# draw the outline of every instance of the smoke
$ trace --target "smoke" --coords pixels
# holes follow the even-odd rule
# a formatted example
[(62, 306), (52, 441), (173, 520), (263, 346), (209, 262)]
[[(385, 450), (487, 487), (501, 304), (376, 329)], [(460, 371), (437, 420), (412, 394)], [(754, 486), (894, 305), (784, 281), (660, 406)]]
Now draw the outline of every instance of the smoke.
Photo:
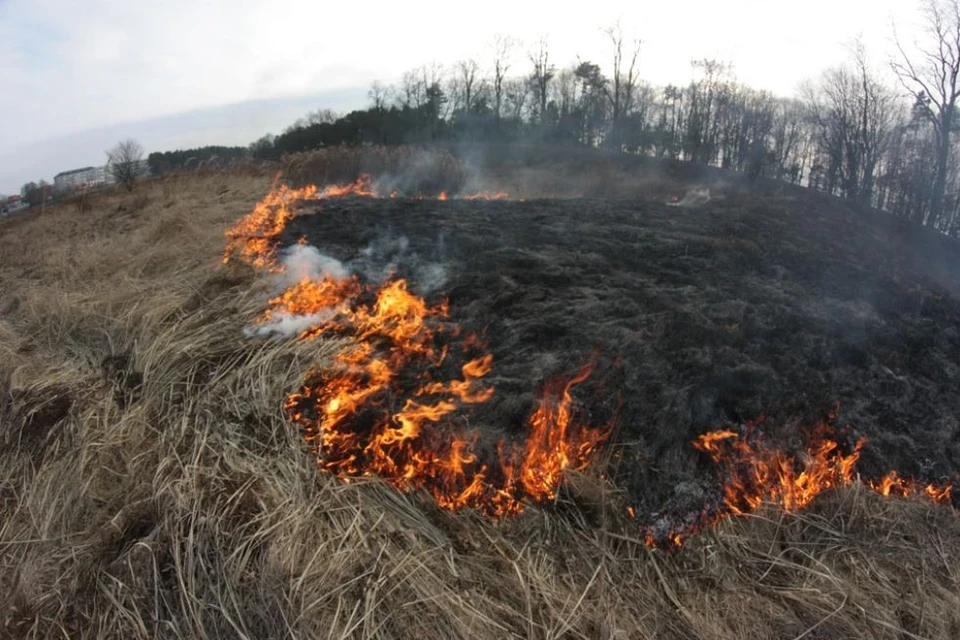
[[(284, 269), (276, 278), (276, 286), (281, 291), (304, 281), (320, 281), (326, 279), (343, 279), (350, 276), (351, 272), (340, 260), (321, 253), (315, 246), (303, 244), (296, 244), (284, 250), (279, 260)], [(304, 315), (293, 314), (285, 311), (276, 311), (271, 314), (270, 319), (254, 327), (249, 327), (244, 331), (247, 336), (273, 337), (278, 339), (294, 337), (315, 326), (331, 318), (336, 312), (336, 308), (329, 308), (312, 314)]]
[(248, 327), (244, 332), (248, 336), (272, 337), (276, 339), (285, 339), (297, 336), (309, 329), (318, 325), (331, 318), (337, 312), (333, 307), (321, 312), (307, 315), (298, 315), (285, 312), (275, 312), (269, 320), (255, 327)]
[(417, 290), (423, 294), (431, 293), (443, 287), (448, 282), (448, 276), (446, 268), (443, 265), (435, 263), (430, 263), (421, 266), (415, 270), (416, 275), (415, 280), (417, 286)]
[(456, 193), (463, 187), (464, 173), (459, 161), (448, 153), (429, 149), (418, 149), (414, 152), (406, 153), (391, 170), (370, 170), (376, 177), (373, 183), (374, 190), (378, 193), (384, 195), (396, 192), (401, 195), (436, 195), (441, 192)]
[[(411, 252), (409, 238), (385, 233), (361, 250), (356, 258), (345, 263), (322, 252), (314, 245), (296, 244), (283, 251), (279, 259), (284, 269), (276, 278), (277, 290), (283, 290), (305, 281), (340, 280), (358, 274), (363, 281), (379, 285), (394, 277), (406, 277), (413, 292), (425, 296), (442, 288), (449, 281), (446, 266), (436, 262), (423, 261), (417, 253)], [(277, 339), (292, 338), (328, 320), (339, 312), (335, 306), (307, 315), (298, 315), (283, 311), (273, 311), (269, 319), (254, 327), (246, 328), (246, 336), (272, 337)], [(442, 235), (438, 242), (438, 256), (446, 252)]]
[(705, 204), (711, 200), (711, 190), (706, 187), (693, 187), (687, 191), (683, 198), (676, 202), (667, 202), (667, 206), (693, 208)]
[(346, 267), (337, 259), (323, 254), (315, 247), (311, 245), (296, 244), (285, 250), (281, 260), (284, 270), (282, 278), (284, 285), (289, 286), (304, 280), (320, 280), (326, 278), (340, 279), (348, 277), (350, 274)]
[[(407, 278), (412, 290), (420, 295), (425, 295), (435, 292), (448, 282), (447, 268), (441, 263), (423, 260), (419, 254), (410, 250), (410, 242), (406, 236), (394, 236), (389, 232), (380, 236), (360, 251), (359, 257), (349, 262), (349, 267), (352, 272), (361, 274), (365, 280), (380, 284), (395, 276)], [(437, 250), (438, 258), (443, 259), (445, 251), (443, 235), (438, 238)]]

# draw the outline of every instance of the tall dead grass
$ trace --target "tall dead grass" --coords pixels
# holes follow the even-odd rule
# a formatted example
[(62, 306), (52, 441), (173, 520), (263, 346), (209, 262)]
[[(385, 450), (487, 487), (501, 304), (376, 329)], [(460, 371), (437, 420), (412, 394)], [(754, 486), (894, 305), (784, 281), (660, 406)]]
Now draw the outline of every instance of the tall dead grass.
[(87, 213), (66, 206), (0, 224), (0, 635), (19, 638), (897, 638), (960, 638), (960, 517), (920, 501), (885, 500), (855, 487), (830, 495), (799, 516), (769, 511), (752, 518), (725, 522), (673, 555), (648, 550), (621, 519), (617, 493), (595, 477), (573, 476), (556, 504), (502, 523), (440, 511), (423, 496), (403, 496), (373, 479), (344, 484), (316, 473), (301, 441), (282, 415), (282, 399), (299, 381), (308, 363), (323, 358), (333, 345), (302, 345), (246, 339), (241, 329), (261, 309), (262, 286), (248, 270), (218, 266), (223, 230), (267, 191), (268, 178), (209, 174), (142, 186), (138, 193), (106, 195)]

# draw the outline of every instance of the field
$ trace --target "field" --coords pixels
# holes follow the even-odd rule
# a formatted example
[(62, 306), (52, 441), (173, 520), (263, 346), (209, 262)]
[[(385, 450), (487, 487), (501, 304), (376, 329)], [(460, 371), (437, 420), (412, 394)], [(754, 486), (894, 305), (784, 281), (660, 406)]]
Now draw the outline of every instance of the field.
[[(272, 175), (193, 174), (142, 185), (133, 194), (109, 194), (90, 204), (0, 222), (0, 507), (0, 633), (12, 637), (103, 637), (796, 638), (954, 638), (960, 636), (960, 521), (954, 508), (921, 498), (885, 498), (858, 482), (825, 493), (794, 514), (769, 504), (745, 517), (726, 518), (668, 551), (646, 546), (642, 530), (658, 512), (677, 513), (721, 501), (719, 471), (690, 445), (699, 434), (766, 416), (767, 432), (788, 451), (802, 451), (802, 430), (840, 406), (832, 421), (867, 439), (857, 469), (868, 480), (894, 470), (925, 482), (947, 482), (959, 471), (960, 447), (955, 381), (960, 355), (960, 252), (955, 245), (828, 198), (774, 186), (713, 185), (710, 201), (695, 207), (666, 207), (664, 198), (686, 187), (680, 179), (627, 181), (610, 168), (577, 199), (550, 199), (551, 188), (516, 185), (525, 201), (341, 199), (305, 203), (278, 239), (286, 247), (301, 238), (374, 282), (395, 271), (431, 304), (448, 299), (450, 321), (484, 336), (495, 364), (487, 379), (497, 392), (468, 416), (504, 439), (519, 438), (545, 381), (596, 359), (597, 367), (574, 396), (588, 418), (616, 421), (615, 431), (584, 470), (568, 473), (555, 499), (503, 520), (439, 509), (427, 491), (404, 493), (373, 477), (346, 483), (320, 471), (283, 407), (312, 365), (328, 365), (343, 347), (343, 339), (279, 340), (249, 334), (277, 283), (239, 261), (221, 264), (225, 232), (270, 190)], [(601, 200), (595, 192), (609, 182), (630, 187)]]

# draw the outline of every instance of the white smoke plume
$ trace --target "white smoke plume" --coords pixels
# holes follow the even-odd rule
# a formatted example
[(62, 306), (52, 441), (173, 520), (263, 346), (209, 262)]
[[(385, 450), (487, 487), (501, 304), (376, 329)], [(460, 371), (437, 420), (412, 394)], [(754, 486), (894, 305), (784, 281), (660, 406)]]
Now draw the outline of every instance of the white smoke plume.
[[(440, 289), (448, 281), (447, 270), (442, 264), (431, 262), (421, 262), (418, 255), (409, 251), (408, 237), (385, 234), (359, 252), (359, 256), (346, 264), (335, 258), (324, 254), (312, 245), (296, 244), (284, 250), (280, 257), (280, 262), (284, 269), (276, 278), (276, 286), (280, 291), (305, 280), (343, 279), (355, 274), (361, 274), (364, 280), (380, 285), (401, 269), (401, 265), (407, 265), (411, 288), (420, 295), (426, 295)], [(274, 311), (269, 320), (246, 330), (246, 335), (278, 338), (292, 338), (328, 320), (337, 313), (337, 309), (333, 307), (307, 315), (297, 315), (281, 311)]]
[(323, 254), (315, 247), (311, 245), (296, 244), (285, 250), (281, 260), (284, 270), (282, 277), (284, 285), (289, 286), (305, 279), (320, 280), (327, 278), (341, 279), (349, 276), (349, 271), (339, 260)]
[[(280, 258), (280, 262), (285, 270), (277, 276), (276, 286), (282, 290), (305, 280), (319, 281), (327, 278), (342, 279), (350, 276), (350, 270), (339, 260), (321, 253), (317, 248), (311, 245), (297, 244), (284, 250)], [(246, 330), (247, 336), (271, 336), (277, 338), (292, 338), (327, 320), (336, 313), (336, 309), (331, 308), (307, 315), (298, 315), (280, 311), (274, 312), (269, 320), (255, 327), (251, 327)]]
[[(418, 253), (411, 251), (409, 239), (404, 235), (394, 236), (388, 232), (380, 236), (360, 251), (360, 255), (348, 264), (350, 271), (362, 274), (368, 281), (380, 284), (401, 271), (401, 267), (405, 268), (404, 277), (408, 278), (412, 290), (419, 295), (427, 295), (440, 289), (448, 280), (446, 268), (441, 263), (424, 261)], [(442, 233), (438, 242), (437, 253), (441, 260), (446, 252)]]
[(419, 267), (416, 271), (414, 280), (418, 291), (424, 295), (431, 293), (438, 290), (446, 284), (448, 279), (447, 270), (443, 265), (435, 263), (429, 263)]
[(277, 339), (290, 338), (298, 336), (307, 330), (318, 325), (331, 317), (335, 314), (335, 309), (331, 308), (314, 314), (304, 315), (297, 315), (284, 312), (274, 313), (269, 321), (254, 327), (250, 327), (245, 330), (247, 336), (273, 337)]
[(676, 202), (667, 202), (667, 206), (693, 208), (705, 204), (711, 200), (711, 192), (709, 188), (703, 187), (694, 187), (687, 191), (683, 198)]

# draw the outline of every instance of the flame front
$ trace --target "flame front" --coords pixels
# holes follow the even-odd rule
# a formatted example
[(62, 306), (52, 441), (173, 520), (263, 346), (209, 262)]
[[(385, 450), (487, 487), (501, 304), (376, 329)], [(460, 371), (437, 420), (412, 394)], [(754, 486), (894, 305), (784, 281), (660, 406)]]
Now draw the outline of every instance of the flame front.
[(344, 185), (328, 185), (320, 194), (320, 198), (333, 198), (350, 196), (375, 198), (379, 196), (372, 186), (372, 180), (370, 174), (361, 174), (355, 182)]
[[(467, 427), (469, 409), (492, 399), (496, 390), (485, 381), (494, 364), (481, 339), (449, 323), (446, 302), (432, 306), (410, 291), (405, 279), (393, 279), (376, 288), (354, 277), (314, 279), (305, 277), (272, 299), (258, 321), (264, 323), (287, 315), (310, 320), (298, 339), (306, 342), (331, 333), (343, 338), (346, 345), (326, 368), (311, 368), (299, 390), (286, 398), (286, 414), (300, 429), (323, 470), (344, 479), (377, 475), (402, 491), (426, 490), (443, 509), (472, 508), (495, 517), (520, 513), (526, 501), (544, 502), (555, 499), (565, 471), (587, 468), (596, 449), (609, 437), (612, 425), (587, 426), (572, 392), (594, 372), (591, 363), (569, 378), (547, 381), (522, 441), (485, 442), (481, 429)], [(812, 430), (809, 444), (799, 456), (789, 455), (772, 445), (752, 422), (742, 432), (723, 430), (703, 434), (692, 444), (717, 466), (723, 480), (721, 505), (689, 515), (666, 530), (641, 528), (650, 546), (677, 548), (694, 533), (724, 518), (749, 514), (767, 502), (790, 512), (805, 508), (821, 493), (858, 481), (855, 470), (865, 439), (844, 448), (826, 423)], [(380, 197), (365, 174), (352, 184), (294, 189), (278, 185), (226, 233), (228, 241), (223, 261), (238, 260), (269, 272), (284, 271), (274, 258), (279, 236), (303, 200), (342, 197)], [(941, 504), (950, 504), (952, 486), (922, 485), (893, 473), (864, 485), (884, 496), (923, 496)], [(451, 352), (462, 358), (452, 379), (437, 379), (440, 372), (451, 369)], [(501, 199), (507, 195), (481, 192), (458, 199)], [(459, 350), (452, 350), (437, 337), (460, 340)]]
[[(676, 523), (669, 530), (656, 533), (649, 527), (644, 528), (647, 545), (664, 548), (678, 548), (687, 538), (727, 517), (748, 515), (766, 503), (774, 505), (789, 513), (806, 507), (818, 496), (827, 491), (852, 484), (858, 480), (855, 468), (866, 442), (866, 438), (860, 438), (847, 450), (838, 442), (835, 431), (828, 423), (821, 423), (811, 430), (808, 443), (800, 456), (789, 455), (771, 444), (759, 430), (762, 419), (746, 424), (742, 434), (731, 430), (720, 430), (702, 434), (692, 443), (696, 449), (705, 453), (717, 467), (723, 479), (723, 504), (711, 511), (704, 511), (691, 520)], [(952, 485), (921, 485), (912, 480), (901, 478), (895, 470), (880, 480), (864, 482), (865, 486), (885, 496), (924, 496), (940, 504), (950, 504)]]
[(868, 486), (885, 497), (897, 496), (904, 497), (923, 496), (939, 504), (950, 504), (952, 499), (952, 484), (940, 486), (932, 484), (922, 485), (913, 479), (900, 477), (895, 469), (879, 480), (867, 481)]
[(272, 190), (257, 204), (252, 212), (240, 220), (226, 232), (228, 243), (223, 255), (223, 262), (227, 263), (233, 257), (258, 268), (275, 268), (274, 253), (276, 246), (276, 239), (293, 216), (292, 209), (296, 204), (315, 195), (317, 188), (311, 185), (300, 189), (292, 189), (284, 185), (280, 185)]
[[(285, 406), (288, 417), (297, 424), (323, 470), (345, 479), (376, 475), (403, 491), (426, 489), (443, 509), (473, 508), (492, 516), (509, 516), (521, 511), (526, 500), (543, 501), (554, 499), (566, 469), (585, 469), (595, 448), (608, 436), (609, 427), (592, 428), (580, 425), (572, 390), (590, 376), (594, 365), (587, 366), (571, 378), (548, 381), (538, 407), (528, 421), (528, 435), (522, 443), (507, 440), (485, 443), (480, 429), (467, 429), (465, 415), (470, 407), (489, 401), (496, 390), (484, 380), (493, 368), (493, 357), (478, 337), (449, 324), (446, 302), (432, 306), (411, 291), (405, 279), (393, 279), (378, 287), (361, 283), (356, 277), (313, 279), (307, 276), (271, 299), (258, 321), (264, 323), (286, 316), (309, 319), (309, 327), (298, 336), (303, 342), (331, 333), (346, 339), (347, 346), (334, 357), (332, 366), (311, 369), (300, 389), (288, 397)], [(274, 259), (277, 237), (294, 214), (295, 204), (308, 198), (379, 197), (365, 174), (352, 184), (295, 190), (280, 186), (265, 197), (248, 216), (227, 232), (229, 243), (223, 259), (234, 257), (272, 272), (284, 270)], [(438, 345), (438, 334), (460, 339), (459, 378), (437, 379), (449, 357), (448, 345)], [(464, 199), (500, 199), (507, 194), (483, 194)], [(437, 200), (447, 200), (447, 193), (441, 191)]]
[(731, 431), (722, 431), (704, 434), (694, 442), (694, 447), (706, 453), (726, 477), (723, 490), (725, 508), (731, 515), (742, 515), (754, 511), (764, 502), (776, 503), (788, 512), (804, 508), (818, 495), (827, 490), (850, 484), (855, 476), (854, 469), (866, 440), (860, 439), (849, 453), (844, 453), (837, 442), (827, 437), (825, 427), (817, 428), (804, 455), (799, 459), (788, 455), (778, 449), (769, 447), (759, 437), (755, 444)]
[(582, 369), (578, 374), (568, 381), (555, 381), (547, 387), (545, 397), (558, 398), (556, 402), (544, 401), (530, 419), (531, 432), (526, 443), (521, 473), (521, 483), (526, 493), (538, 501), (553, 500), (564, 470), (570, 468), (579, 470), (585, 467), (593, 450), (609, 435), (607, 430), (575, 430), (572, 421), (573, 400), (569, 391), (575, 386), (585, 381), (593, 371), (592, 363)]
[(503, 191), (492, 193), (492, 194), (486, 191), (481, 191), (476, 193), (460, 196), (460, 199), (467, 200), (501, 200), (509, 198), (509, 194)]

